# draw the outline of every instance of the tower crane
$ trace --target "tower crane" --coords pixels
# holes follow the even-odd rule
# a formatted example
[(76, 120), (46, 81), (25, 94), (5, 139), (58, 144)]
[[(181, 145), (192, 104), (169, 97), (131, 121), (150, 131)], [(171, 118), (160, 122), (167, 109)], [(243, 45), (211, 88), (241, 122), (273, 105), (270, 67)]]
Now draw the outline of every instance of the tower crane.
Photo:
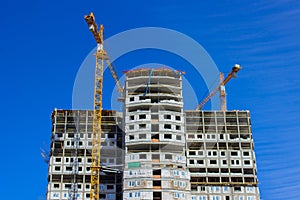
[(106, 62), (108, 66), (116, 84), (121, 97), (123, 99), (123, 88), (120, 83), (119, 79), (116, 72), (109, 59), (103, 45), (104, 42), (103, 37), (104, 26), (101, 23), (99, 31), (98, 27), (95, 21), (95, 18), (93, 12), (88, 15), (84, 16), (86, 22), (95, 39), (97, 44), (97, 48), (95, 56), (96, 58), (96, 65), (94, 77), (94, 111), (93, 122), (92, 145), (92, 152), (91, 175), (90, 200), (99, 200), (100, 192), (100, 173), (103, 167), (102, 168), (100, 160), (101, 152), (100, 154), (101, 148), (101, 135), (102, 129), (101, 131), (102, 119), (102, 100), (103, 78), (104, 62)]
[(225, 85), (233, 78), (235, 78), (237, 73), (241, 68), (242, 67), (238, 64), (235, 64), (232, 68), (231, 72), (229, 73), (225, 79), (223, 73), (220, 73), (220, 82), (216, 88), (205, 98), (201, 101), (201, 103), (197, 106), (196, 110), (201, 110), (206, 103), (219, 91), (220, 95), (220, 103), (221, 111), (225, 111), (227, 110), (226, 99)]
[(97, 55), (98, 50), (102, 50), (103, 58), (103, 59), (106, 63), (114, 80), (117, 87), (117, 89), (122, 99), (124, 96), (124, 91), (123, 87), (120, 82), (119, 78), (116, 71), (109, 58), (106, 51), (105, 50), (103, 44), (103, 34), (104, 28), (102, 24), (100, 25), (100, 29), (98, 32), (98, 27), (95, 21), (95, 18), (93, 13), (92, 12), (88, 15), (84, 16), (85, 20), (88, 25), (89, 29), (92, 33), (95, 39), (98, 46), (97, 45), (97, 49), (96, 53)]

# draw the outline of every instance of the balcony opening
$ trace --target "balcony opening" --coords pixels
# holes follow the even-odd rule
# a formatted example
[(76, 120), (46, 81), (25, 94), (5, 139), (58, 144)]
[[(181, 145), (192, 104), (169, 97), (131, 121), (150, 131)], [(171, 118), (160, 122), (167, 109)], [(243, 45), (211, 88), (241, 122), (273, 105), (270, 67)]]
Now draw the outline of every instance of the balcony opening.
[(164, 134), (164, 139), (172, 139), (172, 135), (170, 134)]
[(204, 164), (204, 161), (202, 160), (197, 160), (197, 164)]
[(162, 193), (160, 192), (153, 192), (153, 200), (161, 200), (162, 198)]
[(171, 124), (165, 124), (164, 127), (164, 129), (171, 129)]
[(161, 188), (161, 180), (153, 180), (153, 187)]
[(152, 134), (151, 139), (152, 142), (158, 142), (159, 140), (159, 134)]
[(139, 114), (139, 119), (146, 119), (146, 115), (144, 114), (140, 115)]
[[(221, 173), (229, 173), (229, 172), (228, 168), (221, 168)], [(223, 178), (222, 181), (223, 183)], [(228, 182), (227, 180), (226, 182)]]
[(197, 185), (193, 185), (192, 183), (191, 187), (191, 191), (197, 191)]
[(161, 170), (159, 169), (157, 170), (153, 170), (153, 178), (161, 178)]
[(170, 120), (171, 119), (171, 115), (164, 115), (164, 119), (169, 119)]
[[(222, 183), (229, 183), (229, 177), (222, 177), (221, 181), (222, 179)], [(228, 170), (227, 169), (227, 171), (228, 171)]]
[(215, 183), (219, 183), (220, 182), (220, 178), (218, 177), (208, 177), (208, 182)]
[(234, 191), (241, 191), (241, 187), (239, 186), (235, 186), (234, 189)]
[(146, 129), (146, 124), (139, 124), (139, 129)]

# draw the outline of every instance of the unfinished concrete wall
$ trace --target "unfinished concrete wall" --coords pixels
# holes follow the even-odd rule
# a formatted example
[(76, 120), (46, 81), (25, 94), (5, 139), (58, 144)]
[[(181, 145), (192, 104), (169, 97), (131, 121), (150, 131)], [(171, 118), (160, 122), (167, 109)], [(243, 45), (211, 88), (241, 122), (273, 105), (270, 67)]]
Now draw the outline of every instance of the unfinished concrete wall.
[(185, 199), (190, 199), (190, 186), (189, 182), (190, 178), (188, 170), (186, 168), (185, 145), (182, 91), (182, 81), (181, 76), (168, 69), (141, 69), (131, 71), (126, 73), (126, 77), (125, 88), (126, 94), (124, 114), (126, 137), (125, 135), (126, 149), (124, 179), (124, 199), (176, 199), (180, 198)]
[[(55, 109), (52, 114), (51, 156), (50, 156), (48, 182), (47, 197), (48, 200), (60, 199), (62, 200), (69, 199), (70, 195), (75, 195), (78, 200), (90, 199), (90, 174), (91, 158), (92, 136), (92, 131), (93, 111), (65, 110), (59, 110)], [(114, 111), (103, 111), (102, 126), (102, 136), (101, 163), (105, 166), (109, 166), (113, 168), (122, 168), (123, 158), (123, 149), (124, 145), (123, 141), (122, 122), (121, 114)], [(101, 181), (100, 190), (101, 188), (100, 199), (122, 199), (122, 173), (117, 174), (104, 174), (100, 176)]]

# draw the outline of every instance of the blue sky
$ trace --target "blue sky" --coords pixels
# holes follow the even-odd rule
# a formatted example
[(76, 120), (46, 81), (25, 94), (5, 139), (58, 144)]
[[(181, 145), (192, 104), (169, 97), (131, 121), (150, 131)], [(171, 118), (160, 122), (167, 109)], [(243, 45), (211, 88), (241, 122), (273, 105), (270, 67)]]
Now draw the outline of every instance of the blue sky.
[[(300, 199), (300, 137), (299, 133), (300, 75), (300, 2), (295, 0), (259, 1), (244, 0), (205, 1), (172, 1), (172, 3), (165, 1), (98, 1), (29, 1), (12, 0), (1, 2), (0, 15), (0, 45), (1, 71), (0, 75), (1, 107), (1, 143), (0, 187), (1, 199), (44, 199), (47, 185), (47, 167), (40, 155), (40, 148), (49, 145), (51, 130), (50, 115), (54, 107), (65, 109), (72, 109), (72, 90), (77, 71), (86, 56), (96, 46), (82, 16), (91, 11), (95, 12), (98, 23), (105, 24), (105, 36), (109, 37), (122, 31), (134, 28), (152, 26), (173, 29), (191, 37), (205, 48), (221, 71), (228, 72), (233, 64), (240, 63), (243, 67), (237, 78), (229, 83), (227, 87), (229, 109), (250, 110), (251, 112), (261, 194), (262, 199)], [(164, 61), (168, 65), (176, 67), (175, 60), (184, 66), (185, 62), (166, 53), (162, 54), (146, 51), (129, 54), (115, 63), (120, 75), (123, 70), (148, 62)], [(199, 81), (199, 97), (205, 95), (208, 89)], [(106, 89), (110, 89), (111, 78), (106, 74)], [(197, 84), (192, 75), (187, 73), (186, 77)], [(109, 108), (109, 102), (104, 102), (104, 107)]]

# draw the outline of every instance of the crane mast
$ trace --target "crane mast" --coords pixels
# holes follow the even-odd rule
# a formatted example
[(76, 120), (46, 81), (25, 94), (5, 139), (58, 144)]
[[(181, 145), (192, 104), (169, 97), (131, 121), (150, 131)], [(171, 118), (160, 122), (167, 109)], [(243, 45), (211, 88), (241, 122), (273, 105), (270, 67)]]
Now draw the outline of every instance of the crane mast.
[(220, 82), (217, 87), (213, 89), (213, 90), (207, 97), (203, 99), (199, 105), (197, 106), (196, 110), (201, 110), (206, 103), (219, 91), (220, 93), (220, 107), (222, 111), (226, 111), (227, 110), (226, 99), (225, 85), (233, 78), (235, 78), (237, 73), (241, 68), (241, 66), (237, 64), (235, 64), (232, 68), (231, 72), (230, 72), (224, 80), (224, 76), (223, 73), (220, 73)]
[(100, 178), (101, 164), (100, 160), (101, 152), (101, 141), (102, 109), (102, 99), (103, 79), (104, 59), (105, 53), (103, 49), (103, 29), (104, 31), (103, 25), (100, 26), (100, 30), (98, 32), (98, 27), (96, 23), (95, 24), (95, 19), (93, 13), (84, 17), (89, 27), (89, 29), (92, 33), (97, 43), (97, 48), (95, 56), (96, 58), (96, 65), (94, 77), (94, 110), (93, 121), (92, 144), (92, 153), (91, 174), (90, 200), (98, 200), (100, 193)]
[(86, 22), (95, 39), (97, 44), (97, 48), (95, 56), (96, 58), (96, 65), (94, 77), (94, 111), (93, 122), (92, 145), (92, 154), (91, 175), (91, 179), (90, 200), (99, 200), (100, 196), (100, 172), (109, 170), (101, 166), (100, 157), (101, 159), (101, 143), (102, 107), (102, 99), (103, 83), (103, 79), (104, 63), (106, 62), (108, 67), (115, 82), (122, 100), (124, 99), (124, 90), (120, 82), (115, 69), (111, 63), (104, 48), (103, 42), (104, 44), (103, 34), (104, 28), (102, 24), (100, 25), (100, 29), (99, 31), (93, 12), (88, 15), (84, 16)]

